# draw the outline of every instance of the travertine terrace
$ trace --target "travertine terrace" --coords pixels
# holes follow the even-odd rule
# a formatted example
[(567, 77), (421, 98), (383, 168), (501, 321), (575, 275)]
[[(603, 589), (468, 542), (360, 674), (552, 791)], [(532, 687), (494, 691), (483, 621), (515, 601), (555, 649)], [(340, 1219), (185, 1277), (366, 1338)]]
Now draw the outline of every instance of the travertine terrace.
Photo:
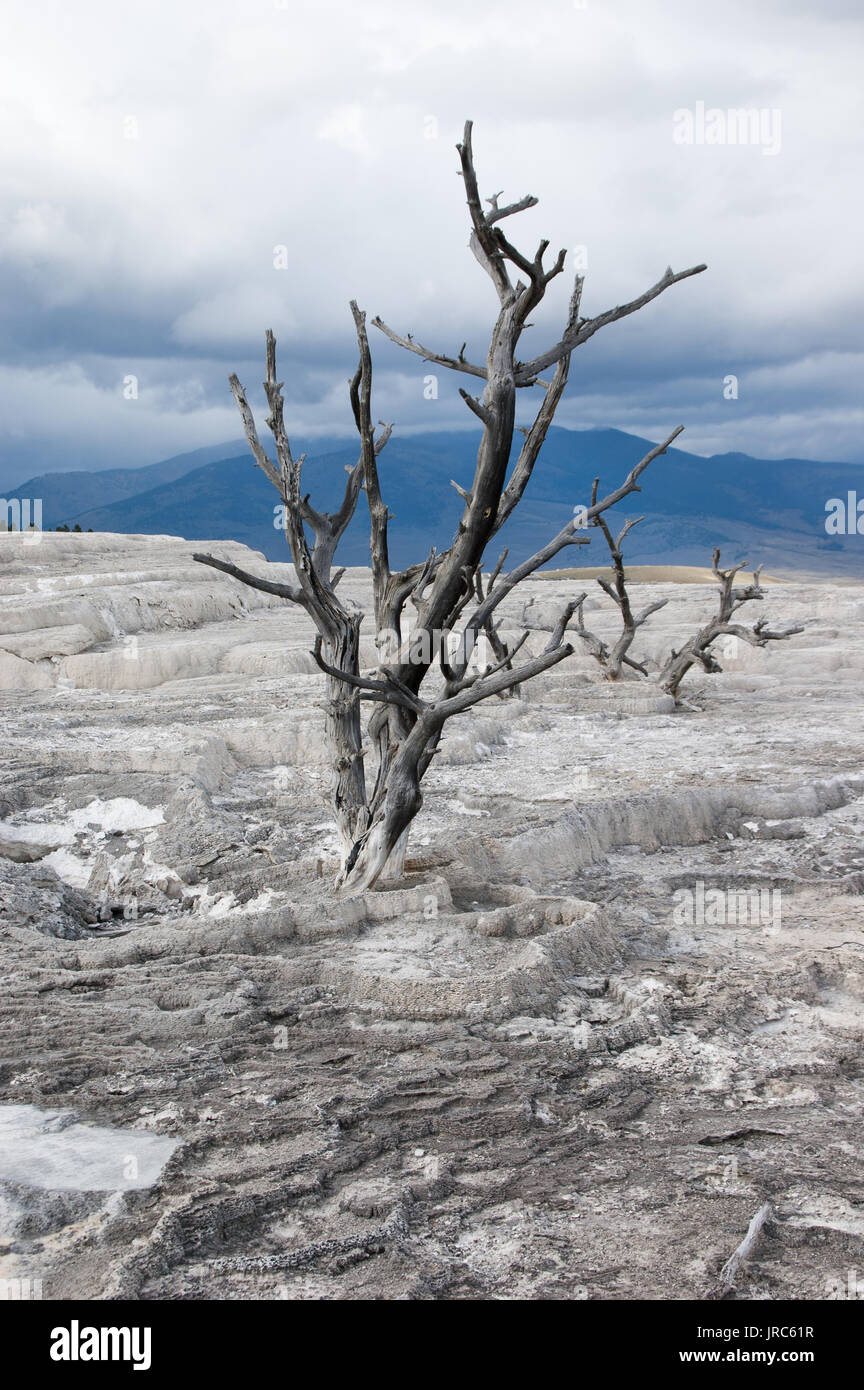
[[(826, 1298), (862, 1259), (861, 1097), (864, 750), (860, 714), (864, 586), (792, 578), (766, 584), (766, 612), (805, 631), (766, 652), (730, 643), (722, 674), (688, 678), (681, 710), (648, 679), (608, 684), (581, 649), (512, 699), (493, 700), (449, 724), (411, 834), (404, 882), (347, 899), (333, 894), (334, 853), (311, 626), (303, 612), (191, 561), (205, 543), (158, 536), (0, 535), (0, 890), (2, 1127), (33, 1160), (0, 1173), (0, 1278), (42, 1278), (45, 1298), (703, 1298), (764, 1200), (774, 1212), (738, 1298)], [(702, 620), (715, 599), (711, 582), (635, 584), (635, 601), (669, 598), (636, 644), (656, 664)], [(578, 580), (539, 576), (521, 586), (502, 620), (505, 634), (532, 629), (525, 651), (539, 650)], [(772, 909), (743, 921), (719, 921), (703, 904), (740, 890)], [(594, 631), (611, 636), (617, 616), (597, 588), (586, 605)], [(266, 562), (233, 542), (207, 542), (208, 551), (252, 569)], [(348, 596), (369, 607), (369, 571), (350, 570), (342, 582)]]

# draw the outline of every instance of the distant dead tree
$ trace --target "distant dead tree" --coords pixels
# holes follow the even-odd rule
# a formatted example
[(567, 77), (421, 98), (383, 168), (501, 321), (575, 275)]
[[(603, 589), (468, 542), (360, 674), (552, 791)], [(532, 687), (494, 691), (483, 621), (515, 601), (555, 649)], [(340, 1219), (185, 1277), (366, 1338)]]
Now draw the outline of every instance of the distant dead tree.
[[(512, 657), (518, 647), (509, 648), (501, 636), (494, 618), (494, 613), (490, 611), (483, 628), (483, 634), (490, 654), (501, 669), (512, 670)], [(478, 569), (474, 579), (474, 596), (478, 604), (482, 604), (492, 591), (503, 569), (509, 550), (505, 547), (500, 556), (494, 571), (484, 579), (482, 567)], [(512, 685), (498, 692), (498, 699), (505, 699), (520, 695), (520, 685)]]
[[(472, 123), (467, 121), (459, 153), (471, 227), (470, 248), (495, 289), (499, 305), (484, 363), (465, 358), (465, 344), (455, 357), (435, 352), (408, 336), (400, 336), (378, 318), (372, 322), (390, 340), (426, 361), (483, 382), (482, 398), (459, 392), (482, 427), (473, 481), (467, 490), (456, 485), (465, 506), (449, 548), (402, 570), (391, 570), (388, 548), (389, 513), (381, 491), (377, 458), (389, 435), (389, 424), (376, 435), (372, 422), (372, 367), (364, 314), (351, 302), (360, 358), (349, 392), (361, 449), (337, 513), (317, 512), (301, 489), (302, 457), (294, 459), (286, 431), (273, 332), (266, 333), (266, 393), (277, 464), (273, 464), (261, 445), (247, 396), (236, 375), (230, 379), (252, 455), (281, 496), (296, 585), (266, 580), (205, 554), (194, 557), (254, 587), (301, 605), (317, 627), (313, 656), (327, 679), (325, 730), (334, 779), (333, 806), (342, 846), (337, 885), (347, 892), (363, 891), (384, 874), (400, 874), (408, 828), (422, 804), (420, 785), (450, 718), (549, 669), (573, 652), (564, 638), (574, 605), (564, 609), (543, 653), (517, 664), (513, 661), (527, 634), (483, 673), (471, 669), (474, 648), (501, 603), (517, 585), (568, 546), (584, 543), (574, 519), (534, 555), (505, 574), (499, 571), (479, 599), (476, 584), (486, 547), (520, 503), (566, 384), (572, 351), (606, 326), (639, 310), (674, 284), (706, 269), (702, 264), (674, 274), (670, 268), (641, 296), (590, 318), (580, 314), (583, 277), (577, 276), (562, 337), (528, 361), (516, 357), (521, 336), (551, 282), (564, 269), (565, 251), (546, 269), (547, 241), (542, 240), (532, 259), (509, 242), (498, 224), (538, 202), (532, 195), (502, 206), (496, 193), (482, 207), (472, 153)], [(360, 670), (359, 647), (362, 612), (337, 594), (340, 572), (332, 569), (336, 549), (363, 490), (369, 510), (374, 619), (379, 652), (396, 638), (396, 655), (368, 675)], [(677, 437), (678, 430), (639, 461), (617, 488), (584, 511), (588, 522), (633, 492), (643, 471)], [(508, 477), (519, 389), (542, 388), (542, 400)], [(402, 640), (404, 609), (410, 598), (418, 609), (410, 645)], [(424, 699), (420, 692), (435, 665), (434, 649), (441, 675), (429, 681), (435, 693)], [(359, 713), (363, 700), (376, 705), (365, 730)], [(456, 633), (459, 639), (455, 656), (444, 639)], [(540, 374), (554, 367), (549, 381)]]
[(713, 573), (720, 586), (718, 610), (705, 626), (684, 644), (680, 651), (673, 651), (657, 677), (661, 688), (678, 700), (681, 682), (688, 671), (696, 664), (709, 673), (718, 673), (723, 669), (710, 647), (721, 636), (735, 637), (754, 647), (764, 647), (771, 641), (784, 640), (804, 630), (802, 625), (792, 625), (773, 631), (767, 627), (767, 619), (759, 619), (752, 628), (731, 621), (734, 614), (747, 602), (764, 600), (765, 595), (760, 583), (761, 566), (754, 570), (752, 583), (742, 587), (734, 587), (735, 576), (746, 567), (746, 560), (726, 570), (719, 569), (720, 549), (715, 547), (712, 560)]
[[(611, 582), (603, 577), (597, 577), (597, 583), (618, 607), (622, 622), (621, 634), (611, 647), (595, 634), (585, 629), (583, 615), (584, 594), (577, 600), (576, 613), (577, 622), (576, 633), (588, 651), (598, 662), (606, 679), (616, 681), (622, 678), (622, 666), (627, 666), (643, 676), (648, 676), (646, 667), (628, 655), (637, 632), (653, 613), (665, 606), (667, 599), (656, 600), (634, 615), (628, 590), (621, 548), (624, 538), (644, 517), (628, 520), (615, 538), (604, 515), (600, 512), (593, 517), (592, 524), (601, 530), (610, 552), (613, 573)], [(600, 479), (595, 478), (592, 489), (592, 505), (596, 502)]]

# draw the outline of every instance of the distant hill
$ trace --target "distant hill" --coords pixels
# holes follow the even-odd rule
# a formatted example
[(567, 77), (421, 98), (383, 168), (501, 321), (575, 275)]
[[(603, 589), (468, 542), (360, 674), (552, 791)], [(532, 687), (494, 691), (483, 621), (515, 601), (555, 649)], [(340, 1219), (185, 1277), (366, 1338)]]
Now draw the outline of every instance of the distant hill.
[[(715, 544), (722, 546), (724, 561), (746, 557), (771, 569), (864, 575), (864, 536), (829, 537), (825, 532), (825, 502), (857, 488), (864, 497), (864, 466), (796, 459), (760, 460), (738, 452), (706, 458), (675, 449), (653, 462), (643, 477), (643, 493), (629, 498), (620, 510), (621, 518), (644, 514), (645, 520), (628, 538), (627, 556), (634, 562), (705, 565)], [(236, 443), (183, 455), (148, 468), (106, 473), (50, 474), (25, 484), (15, 495), (44, 497), (45, 525), (78, 522), (84, 529), (173, 534), (187, 538), (238, 539), (276, 560), (286, 557), (285, 540), (272, 524), (279, 499), (242, 444)], [(474, 433), (444, 432), (392, 438), (379, 458), (383, 491), (395, 518), (390, 530), (392, 563), (400, 566), (449, 541), (462, 507), (449, 479), (470, 487), (478, 439)], [(611, 489), (651, 446), (651, 442), (614, 429), (573, 431), (553, 426), (521, 507), (495, 541), (495, 551), (507, 543), (514, 561), (525, 558), (559, 530), (580, 503), (589, 501), (592, 478), (599, 474), (602, 489)], [(345, 484), (345, 469), (357, 459), (355, 441), (320, 440), (297, 441), (297, 451), (308, 450), (303, 484), (318, 509), (335, 510)], [(338, 552), (341, 563), (368, 564), (368, 522), (362, 504)], [(591, 532), (591, 549), (566, 550), (556, 563), (606, 563), (602, 539)]]
[(173, 457), (158, 463), (138, 468), (119, 468), (96, 471), (60, 471), (39, 475), (6, 492), (7, 498), (43, 498), (43, 526), (52, 528), (76, 518), (79, 512), (111, 503), (172, 482), (191, 470), (224, 457), (228, 453), (246, 447), (241, 439), (229, 445), (209, 446)]
[[(203, 466), (243, 452), (249, 458), (245, 440), (239, 438), (228, 442), (200, 448), (145, 467), (96, 470), (55, 471), (35, 476), (4, 493), (7, 498), (41, 498), (43, 502), (43, 526), (53, 528), (62, 524), (74, 524), (82, 514), (171, 484), (184, 475)], [(321, 448), (333, 448), (342, 442), (328, 438), (317, 442)], [(304, 448), (313, 447), (311, 440)]]

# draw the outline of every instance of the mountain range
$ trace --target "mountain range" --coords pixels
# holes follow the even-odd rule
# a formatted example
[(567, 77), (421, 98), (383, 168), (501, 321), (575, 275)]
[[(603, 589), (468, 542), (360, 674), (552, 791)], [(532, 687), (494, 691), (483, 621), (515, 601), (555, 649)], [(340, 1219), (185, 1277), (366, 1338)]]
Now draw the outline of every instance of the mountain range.
[[(864, 536), (826, 534), (826, 502), (860, 488), (864, 497), (864, 470), (860, 465), (796, 459), (762, 460), (739, 452), (704, 457), (674, 448), (653, 462), (642, 478), (642, 494), (629, 497), (616, 513), (620, 520), (644, 514), (644, 521), (628, 535), (625, 554), (633, 563), (704, 564), (719, 544), (724, 562), (746, 558), (775, 572), (803, 571), (854, 577), (864, 573)], [(239, 439), (181, 455), (144, 468), (49, 473), (28, 480), (9, 496), (43, 500), (43, 526), (80, 525), (83, 530), (175, 535), (193, 539), (236, 539), (274, 559), (286, 559), (286, 543), (273, 521), (280, 500)], [(449, 480), (470, 488), (476, 452), (475, 433), (439, 432), (392, 438), (379, 457), (382, 490), (395, 519), (391, 525), (391, 562), (400, 567), (449, 542), (463, 506)], [(515, 563), (533, 553), (562, 527), (578, 505), (589, 502), (592, 479), (599, 475), (601, 492), (611, 490), (653, 445), (640, 437), (614, 429), (570, 430), (552, 427), (522, 503), (495, 541), (495, 555), (506, 544)], [(344, 487), (345, 470), (357, 460), (357, 442), (332, 437), (296, 443), (296, 452), (307, 451), (302, 487), (318, 510), (336, 510)], [(341, 564), (369, 564), (368, 519), (361, 505), (338, 550)], [(606, 564), (607, 552), (597, 532), (589, 531), (591, 546), (563, 552), (555, 564)]]

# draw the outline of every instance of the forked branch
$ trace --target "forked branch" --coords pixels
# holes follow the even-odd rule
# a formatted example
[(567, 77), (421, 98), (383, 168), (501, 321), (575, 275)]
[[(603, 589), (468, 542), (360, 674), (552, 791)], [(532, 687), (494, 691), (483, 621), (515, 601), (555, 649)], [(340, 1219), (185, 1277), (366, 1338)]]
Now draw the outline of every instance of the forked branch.
[[(604, 514), (600, 512), (593, 517), (593, 524), (601, 531), (610, 553), (612, 565), (612, 578), (598, 577), (597, 583), (619, 609), (622, 625), (621, 633), (611, 648), (594, 634), (585, 629), (580, 609), (579, 635), (589, 652), (601, 665), (605, 678), (614, 681), (622, 678), (622, 667), (626, 666), (642, 675), (647, 675), (647, 668), (628, 654), (638, 631), (653, 613), (664, 607), (668, 600), (662, 598), (652, 602), (635, 615), (632, 608), (621, 547), (624, 539), (634, 527), (642, 521), (643, 517), (628, 520), (615, 537)], [(592, 490), (592, 504), (596, 502), (599, 479), (595, 478)]]
[(734, 580), (747, 563), (743, 561), (724, 571), (719, 567), (720, 551), (715, 548), (712, 559), (712, 571), (720, 587), (717, 611), (699, 632), (689, 639), (679, 651), (672, 651), (658, 678), (661, 687), (678, 700), (681, 682), (689, 670), (697, 665), (707, 673), (719, 673), (723, 669), (712, 647), (718, 638), (727, 636), (739, 639), (753, 647), (765, 647), (770, 641), (782, 641), (805, 630), (803, 625), (796, 624), (775, 630), (768, 629), (766, 619), (759, 619), (752, 628), (731, 621), (732, 617), (745, 603), (763, 600), (765, 596), (760, 582), (761, 566), (753, 572), (753, 583), (735, 588)]

